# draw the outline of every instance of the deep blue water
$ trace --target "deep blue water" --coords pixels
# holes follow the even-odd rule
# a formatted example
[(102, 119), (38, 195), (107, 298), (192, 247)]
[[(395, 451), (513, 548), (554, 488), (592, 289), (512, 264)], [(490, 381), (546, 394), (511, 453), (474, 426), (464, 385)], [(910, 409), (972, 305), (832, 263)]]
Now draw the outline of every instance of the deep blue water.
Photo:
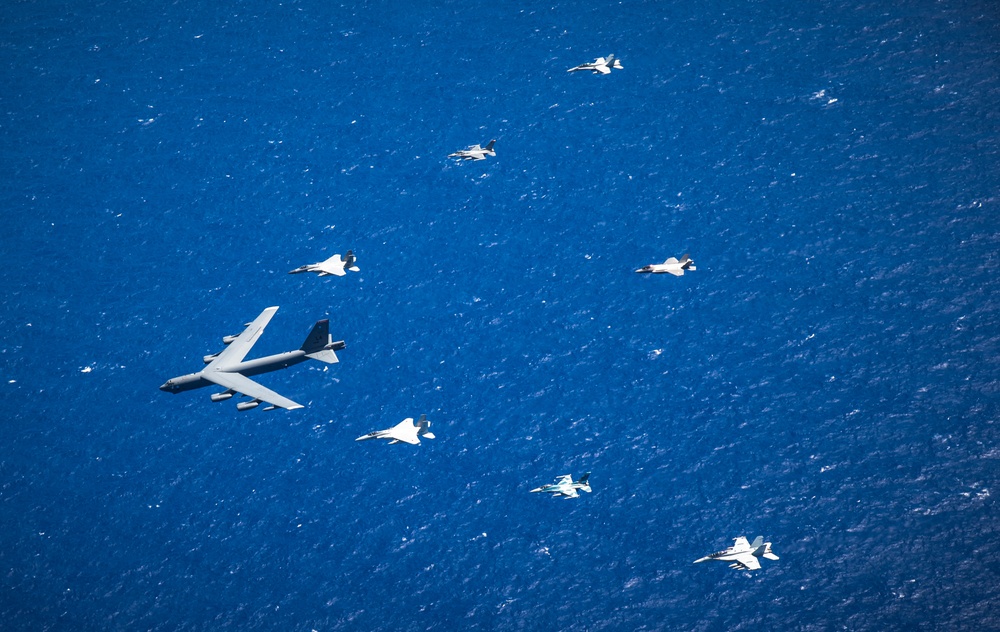
[[(1000, 630), (1000, 521), (995, 500), (1000, 459), (1000, 221), (1000, 15), (992, 2), (823, 2), (435, 2), (58, 3), (10, 2), (0, 9), (0, 153), (4, 300), (0, 312), (0, 618), (10, 630), (777, 630)], [(252, 355), (295, 349), (319, 317), (348, 345), (333, 368), (312, 363), (259, 378), (305, 410), (238, 413), (232, 403), (212, 404), (207, 390), (171, 396), (156, 389), (168, 377), (200, 369), (201, 358), (270, 304), (282, 306)], [(751, 574), (691, 561), (742, 536), (766, 535), (780, 559)], [(418, 447), (356, 444), (354, 437), (426, 412), (438, 437)], [(553, 476), (590, 470), (595, 493), (568, 502), (527, 493)], [(354, 248), (362, 274), (322, 279), (286, 271)], [(632, 269), (690, 251), (699, 269), (681, 278), (632, 274)], [(498, 156), (485, 162), (454, 164), (446, 154), (495, 137)], [(625, 67), (606, 77), (564, 71), (613, 52)]]

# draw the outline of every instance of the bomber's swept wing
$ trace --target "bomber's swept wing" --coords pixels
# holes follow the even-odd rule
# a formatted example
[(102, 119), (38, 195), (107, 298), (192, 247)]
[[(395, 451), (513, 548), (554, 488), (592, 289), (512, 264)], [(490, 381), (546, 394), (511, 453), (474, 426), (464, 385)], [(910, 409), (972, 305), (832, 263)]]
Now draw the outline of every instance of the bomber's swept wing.
[(243, 360), (260, 337), (278, 308), (274, 306), (266, 309), (230, 344), (202, 371), (202, 378), (231, 390), (275, 406), (291, 410), (304, 407), (299, 404), (282, 396), (239, 373), (226, 371), (228, 368), (236, 366)]
[(205, 368), (204, 373), (208, 374), (214, 371), (220, 371), (240, 363), (246, 356), (262, 334), (265, 328), (279, 307), (275, 306), (266, 308), (255, 320), (248, 324), (246, 329), (230, 344)]
[(282, 396), (239, 373), (220, 371), (210, 371), (206, 369), (203, 374), (203, 378), (231, 390), (260, 401), (289, 410), (303, 408), (303, 406), (289, 399)]

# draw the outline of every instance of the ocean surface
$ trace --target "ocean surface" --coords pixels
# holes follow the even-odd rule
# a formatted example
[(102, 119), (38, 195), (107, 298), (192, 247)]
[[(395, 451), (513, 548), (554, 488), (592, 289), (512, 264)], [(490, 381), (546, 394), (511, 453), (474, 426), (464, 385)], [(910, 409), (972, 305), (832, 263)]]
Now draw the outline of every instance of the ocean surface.
[[(984, 0), (616, 2), (400, 1), (68, 2), (14, 0), (0, 8), (0, 208), (2, 212), (0, 287), (0, 626), (4, 630), (576, 630), (999, 630), (1000, 621), (1000, 8)], [(202, 357), (272, 304), (281, 307), (250, 357), (296, 349), (319, 318), (347, 345), (337, 366), (310, 363), (257, 378), (305, 409), (237, 412), (232, 401), (212, 404), (209, 389), (172, 395), (157, 390), (167, 378), (201, 369)], [(764, 535), (780, 558), (751, 573), (692, 562), (744, 536)], [(415, 446), (354, 442), (355, 437), (427, 413), (437, 438)], [(568, 501), (528, 492), (558, 475), (589, 471), (594, 492)], [(353, 248), (362, 272), (341, 278), (286, 273)], [(698, 268), (682, 277), (633, 274), (636, 268), (688, 252)], [(458, 165), (448, 153), (496, 138), (497, 157)], [(625, 69), (601, 76), (565, 70), (613, 52)]]

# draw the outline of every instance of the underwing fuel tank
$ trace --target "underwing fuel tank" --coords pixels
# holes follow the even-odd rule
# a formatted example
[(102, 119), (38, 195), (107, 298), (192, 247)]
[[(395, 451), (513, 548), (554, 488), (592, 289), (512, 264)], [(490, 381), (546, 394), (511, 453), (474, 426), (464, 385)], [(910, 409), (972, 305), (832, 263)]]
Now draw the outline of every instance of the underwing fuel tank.
[(241, 402), (237, 403), (237, 411), (244, 411), (252, 409), (257, 407), (261, 403), (260, 400), (250, 400), (252, 401)]

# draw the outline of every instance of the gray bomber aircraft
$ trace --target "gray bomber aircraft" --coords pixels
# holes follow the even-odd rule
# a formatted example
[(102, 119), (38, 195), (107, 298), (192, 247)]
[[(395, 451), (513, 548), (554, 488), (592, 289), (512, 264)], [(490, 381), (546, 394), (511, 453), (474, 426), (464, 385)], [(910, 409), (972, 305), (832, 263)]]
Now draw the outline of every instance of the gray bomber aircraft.
[(237, 409), (241, 411), (252, 409), (264, 401), (270, 405), (263, 410), (271, 410), (278, 407), (290, 410), (304, 407), (255, 382), (248, 377), (285, 368), (312, 359), (331, 364), (340, 362), (334, 351), (346, 348), (345, 341), (333, 342), (329, 332), (329, 321), (325, 319), (316, 322), (312, 330), (300, 349), (244, 362), (245, 357), (261, 335), (278, 308), (274, 306), (266, 309), (237, 336), (225, 336), (222, 342), (227, 345), (223, 351), (203, 358), (206, 366), (202, 371), (170, 379), (159, 388), (165, 392), (176, 393), (214, 385), (224, 387), (224, 391), (211, 395), (211, 400), (216, 402), (229, 399), (239, 393), (251, 399), (237, 403)]
[(468, 148), (448, 155), (449, 158), (457, 158), (461, 160), (485, 160), (486, 156), (496, 156), (494, 149), (495, 140), (491, 140), (484, 149), (477, 144), (473, 145)]
[(731, 562), (730, 568), (742, 570), (757, 570), (761, 568), (759, 558), (763, 557), (770, 560), (779, 560), (778, 556), (771, 551), (771, 543), (763, 541), (763, 536), (757, 536), (751, 545), (745, 536), (741, 536), (734, 539), (734, 545), (726, 549), (698, 559), (694, 563), (716, 560), (727, 562)]
[(429, 439), (434, 439), (435, 435), (429, 431), (430, 423), (426, 418), (426, 415), (421, 415), (415, 426), (413, 418), (407, 418), (395, 426), (389, 429), (373, 432), (357, 438), (356, 441), (364, 441), (374, 439), (388, 439), (390, 444), (394, 444), (402, 442), (414, 445), (420, 444), (419, 436)]
[(588, 481), (590, 472), (585, 472), (575, 483), (572, 479), (572, 475), (565, 475), (558, 477), (556, 483), (542, 486), (530, 491), (533, 492), (540, 492), (551, 493), (555, 495), (562, 495), (567, 498), (575, 498), (579, 496), (577, 490), (582, 490), (589, 493), (592, 491)]
[(294, 274), (306, 272), (316, 272), (321, 276), (327, 276), (331, 275), (342, 276), (346, 275), (346, 271), (360, 272), (360, 270), (355, 264), (356, 259), (352, 250), (348, 250), (342, 260), (341, 254), (336, 254), (324, 261), (319, 263), (305, 265), (290, 271), (289, 274)]
[(569, 69), (567, 72), (572, 72), (589, 70), (596, 74), (606, 75), (611, 73), (611, 69), (624, 69), (620, 61), (614, 58), (614, 55), (609, 55), (606, 59), (603, 57), (598, 57), (593, 63), (586, 63)]
[(694, 262), (687, 253), (679, 261), (673, 257), (668, 258), (663, 264), (650, 264), (636, 270), (637, 273), (668, 273), (677, 276), (683, 276), (686, 271), (693, 271), (697, 269), (694, 265)]

